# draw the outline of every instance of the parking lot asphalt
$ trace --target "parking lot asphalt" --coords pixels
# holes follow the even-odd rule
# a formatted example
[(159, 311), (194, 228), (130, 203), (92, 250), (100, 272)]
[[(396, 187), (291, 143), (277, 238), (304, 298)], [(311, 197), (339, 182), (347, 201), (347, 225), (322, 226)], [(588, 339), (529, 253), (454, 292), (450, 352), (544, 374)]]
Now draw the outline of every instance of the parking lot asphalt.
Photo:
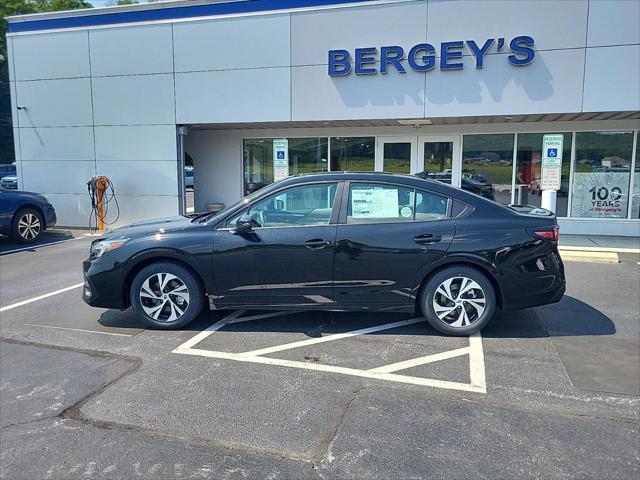
[(621, 264), (566, 263), (569, 290), (560, 304), (498, 315), (482, 335), (469, 338), (442, 337), (421, 320), (408, 315), (362, 313), (204, 312), (196, 322), (179, 331), (148, 330), (131, 313), (89, 308), (80, 300), (81, 267), (91, 238), (77, 232), (63, 242), (21, 250), (0, 242), (0, 475), (6, 479), (71, 478), (637, 478), (640, 468), (640, 299), (639, 256), (621, 254)]

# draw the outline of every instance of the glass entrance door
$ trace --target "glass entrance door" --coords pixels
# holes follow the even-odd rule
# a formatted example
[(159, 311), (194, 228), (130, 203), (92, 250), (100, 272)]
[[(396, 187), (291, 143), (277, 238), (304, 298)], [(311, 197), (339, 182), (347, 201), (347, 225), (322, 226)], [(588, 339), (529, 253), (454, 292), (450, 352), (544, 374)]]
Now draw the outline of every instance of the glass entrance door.
[(416, 172), (426, 172), (427, 178), (458, 186), (460, 186), (460, 181), (461, 177), (460, 172), (461, 159), (460, 154), (460, 136), (454, 135), (452, 136), (422, 136), (418, 138), (418, 148), (419, 152), (418, 161)]
[(415, 162), (416, 154), (416, 141), (415, 137), (379, 137), (378, 142), (378, 155), (376, 155), (376, 170), (392, 173), (399, 173), (406, 174), (415, 173), (412, 168)]

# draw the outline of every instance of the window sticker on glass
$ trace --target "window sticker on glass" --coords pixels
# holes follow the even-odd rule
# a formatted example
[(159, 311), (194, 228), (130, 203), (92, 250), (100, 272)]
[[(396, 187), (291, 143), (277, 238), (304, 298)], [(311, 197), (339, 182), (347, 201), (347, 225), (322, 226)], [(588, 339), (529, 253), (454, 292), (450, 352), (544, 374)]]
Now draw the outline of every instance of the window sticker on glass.
[(365, 189), (352, 190), (352, 218), (397, 218), (399, 205), (398, 198), (398, 191), (394, 189), (369, 188)]

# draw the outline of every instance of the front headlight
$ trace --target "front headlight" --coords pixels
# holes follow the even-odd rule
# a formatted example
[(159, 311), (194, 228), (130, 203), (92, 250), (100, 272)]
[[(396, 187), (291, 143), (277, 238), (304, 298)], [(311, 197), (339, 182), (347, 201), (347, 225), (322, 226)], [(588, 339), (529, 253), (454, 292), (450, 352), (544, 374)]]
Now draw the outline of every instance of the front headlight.
[(103, 240), (95, 242), (91, 246), (90, 254), (92, 258), (99, 258), (105, 253), (115, 250), (121, 247), (127, 243), (131, 239), (125, 238), (121, 239), (111, 240)]

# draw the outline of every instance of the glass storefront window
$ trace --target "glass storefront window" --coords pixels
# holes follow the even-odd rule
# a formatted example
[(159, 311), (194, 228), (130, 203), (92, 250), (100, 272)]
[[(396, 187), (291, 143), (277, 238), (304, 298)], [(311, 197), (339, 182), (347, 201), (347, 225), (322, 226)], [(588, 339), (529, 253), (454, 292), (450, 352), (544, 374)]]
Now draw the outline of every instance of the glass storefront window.
[[(247, 195), (273, 182), (273, 138), (260, 138), (258, 139), (243, 139), (243, 148), (244, 195)], [(328, 142), (326, 136), (317, 138), (288, 138), (289, 175), (322, 171), (328, 171)]]
[(450, 184), (452, 179), (453, 142), (439, 142), (425, 141), (423, 155), (423, 171), (427, 173), (427, 178)]
[(375, 171), (375, 137), (333, 137), (330, 139), (331, 151), (331, 171)]
[(411, 157), (412, 143), (398, 142), (396, 143), (388, 142), (383, 145), (383, 171), (393, 173), (409, 174), (411, 165)]
[(576, 137), (575, 169), (573, 176), (571, 216), (578, 218), (626, 218), (629, 198), (629, 191), (633, 137), (633, 132), (577, 132)]
[[(518, 133), (517, 142), (515, 196), (514, 204), (527, 205), (540, 207), (542, 192), (540, 186), (542, 149), (544, 133)], [(563, 146), (561, 180), (561, 189), (557, 192), (556, 209), (556, 216), (561, 217), (567, 217), (569, 185), (569, 176), (571, 160), (572, 133), (563, 133)]]
[(463, 165), (461, 185), (463, 189), (503, 204), (511, 203), (513, 163), (514, 134), (476, 134), (463, 136)]
[[(637, 137), (636, 144), (635, 159), (635, 163), (633, 183), (634, 187), (633, 188), (631, 206), (631, 219), (640, 219), (640, 172), (639, 157), (638, 152), (640, 151), (640, 147), (638, 145), (640, 138)], [(640, 137), (640, 133), (636, 135)]]

